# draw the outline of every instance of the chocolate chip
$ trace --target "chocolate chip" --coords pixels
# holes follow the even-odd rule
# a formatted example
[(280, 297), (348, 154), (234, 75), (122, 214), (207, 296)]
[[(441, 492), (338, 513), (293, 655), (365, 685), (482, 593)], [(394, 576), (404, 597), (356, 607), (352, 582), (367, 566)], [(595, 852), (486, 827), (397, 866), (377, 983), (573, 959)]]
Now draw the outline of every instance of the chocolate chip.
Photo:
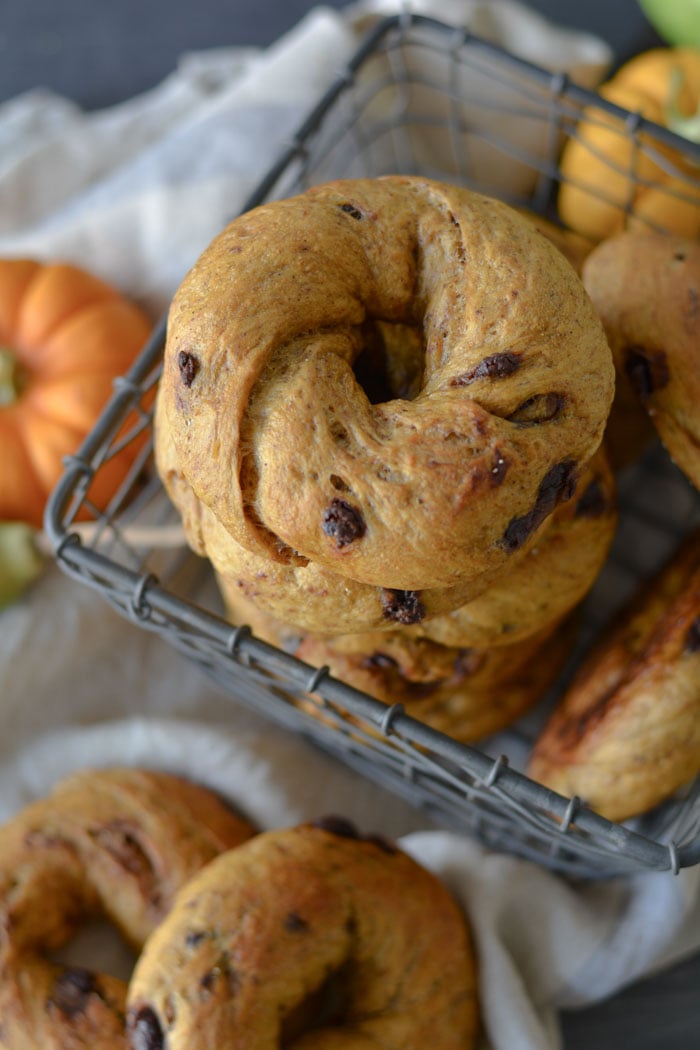
[(507, 417), (510, 422), (523, 426), (531, 426), (551, 421), (559, 416), (565, 403), (565, 398), (559, 394), (551, 393), (536, 395), (523, 402), (511, 415)]
[(700, 617), (698, 615), (691, 625), (686, 635), (684, 649), (684, 654), (693, 654), (700, 651)]
[(538, 503), (542, 503), (547, 514), (561, 502), (565, 502), (572, 498), (575, 491), (577, 482), (576, 469), (577, 465), (574, 460), (569, 459), (554, 465), (545, 475), (538, 491)]
[(324, 533), (334, 540), (338, 549), (345, 547), (363, 536), (366, 530), (364, 519), (359, 511), (345, 500), (334, 498), (326, 510), (323, 517), (322, 526)]
[(450, 386), (464, 386), (480, 378), (504, 378), (514, 373), (520, 366), (520, 355), (512, 352), (503, 352), (490, 355), (485, 358), (469, 371), (459, 376), (453, 377), (450, 382)]
[(308, 922), (305, 920), (295, 912), (290, 912), (285, 916), (284, 925), (285, 930), (291, 933), (303, 933), (308, 931), (309, 927)]
[(520, 549), (529, 537), (559, 503), (570, 499), (575, 491), (576, 481), (576, 463), (572, 460), (566, 460), (551, 467), (540, 483), (535, 504), (527, 514), (511, 519), (503, 535), (501, 543), (508, 553), (512, 553)]
[(205, 992), (210, 994), (216, 983), (220, 975), (220, 973), (216, 968), (205, 973), (200, 980), (200, 989)]
[(87, 999), (94, 994), (99, 994), (99, 990), (96, 977), (92, 972), (82, 968), (71, 968), (65, 970), (59, 975), (54, 983), (52, 994), (48, 1005), (58, 1010), (69, 1019), (84, 1011)]
[(181, 351), (178, 355), (178, 365), (184, 386), (191, 387), (200, 365), (198, 358), (192, 354), (185, 351)]
[(353, 219), (360, 220), (363, 218), (362, 212), (354, 205), (349, 202), (347, 202), (340, 205), (340, 210), (350, 215)]
[(625, 351), (624, 366), (625, 373), (641, 400), (646, 400), (657, 390), (661, 389), (668, 384), (670, 377), (666, 355), (661, 351), (649, 351), (640, 347), (630, 347)]
[(524, 544), (536, 526), (534, 515), (531, 511), (529, 514), (516, 518), (511, 519), (503, 535), (502, 541), (502, 545), (508, 553), (512, 553), (520, 549)]
[(397, 847), (391, 842), (383, 836), (376, 834), (372, 834), (365, 836), (365, 840), (378, 848), (382, 851), (388, 854), (396, 854), (398, 851)]
[(372, 669), (393, 670), (397, 668), (398, 664), (396, 660), (388, 654), (378, 651), (362, 658), (361, 664), (363, 668), (370, 670)]
[(185, 942), (187, 948), (192, 949), (198, 946), (206, 936), (205, 932), (201, 931), (188, 931)]
[(602, 487), (599, 479), (593, 479), (585, 489), (577, 503), (575, 511), (575, 517), (595, 518), (601, 516), (608, 510), (610, 505)]
[(359, 839), (360, 836), (354, 824), (345, 818), (339, 816), (327, 815), (311, 823), (313, 827), (323, 830), (341, 837), (355, 839)]
[(130, 1017), (128, 1028), (131, 1050), (165, 1050), (165, 1037), (158, 1017), (154, 1009), (147, 1005), (139, 1008), (137, 1012)]
[(384, 618), (405, 625), (421, 622), (425, 615), (425, 608), (420, 600), (418, 591), (391, 589), (383, 589), (381, 593), (381, 600)]

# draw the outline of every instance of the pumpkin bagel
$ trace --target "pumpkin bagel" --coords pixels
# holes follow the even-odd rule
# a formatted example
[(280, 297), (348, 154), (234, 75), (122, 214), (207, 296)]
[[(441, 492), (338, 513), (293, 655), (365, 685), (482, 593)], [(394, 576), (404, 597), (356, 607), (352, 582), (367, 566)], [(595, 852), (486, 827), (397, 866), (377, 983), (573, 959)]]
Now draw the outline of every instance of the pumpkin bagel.
[(125, 1050), (126, 983), (112, 976), (54, 962), (51, 954), (68, 942), (84, 922), (99, 915), (110, 919), (136, 951), (170, 908), (175, 892), (208, 861), (254, 834), (253, 829), (222, 800), (205, 788), (170, 774), (127, 768), (80, 771), (60, 782), (48, 797), (32, 803), (0, 829), (0, 1050), (64, 1050), (97, 1047), (101, 1050)]
[(637, 404), (639, 411), (645, 414), (674, 461), (696, 488), (700, 489), (700, 288), (700, 243), (671, 235), (628, 231), (608, 239), (590, 254), (583, 267), (583, 282), (603, 322), (617, 371), (618, 381), (615, 406), (623, 399)]
[(700, 772), (700, 532), (687, 538), (663, 570), (634, 597), (612, 631), (605, 635), (590, 653), (537, 740), (530, 760), (529, 775), (563, 795), (578, 795), (609, 820), (622, 820), (646, 811), (676, 791)]
[[(392, 176), (377, 179), (337, 181), (239, 216), (204, 252), (177, 292), (170, 312), (156, 441), (172, 441), (176, 471), (236, 543), (273, 566), (318, 564), (322, 570), (369, 587), (411, 592), (454, 588), (453, 608), (474, 596), (534, 541), (557, 504), (571, 495), (576, 477), (600, 443), (613, 392), (613, 366), (602, 327), (573, 269), (532, 223), (496, 200), (419, 178)], [(387, 326), (419, 335), (404, 341), (385, 337)], [(396, 356), (385, 349), (396, 343), (419, 347)]]
[(267, 831), (216, 859), (182, 891), (172, 912), (151, 938), (134, 971), (129, 990), (127, 1023), (132, 1047), (166, 1047), (170, 1050), (245, 1050), (293, 1046), (299, 1050), (380, 1047), (390, 1050), (469, 1050), (474, 1044), (478, 1015), (475, 992), (475, 967), (467, 923), (444, 883), (392, 844), (376, 837), (362, 838), (347, 820), (327, 818), (317, 823)]

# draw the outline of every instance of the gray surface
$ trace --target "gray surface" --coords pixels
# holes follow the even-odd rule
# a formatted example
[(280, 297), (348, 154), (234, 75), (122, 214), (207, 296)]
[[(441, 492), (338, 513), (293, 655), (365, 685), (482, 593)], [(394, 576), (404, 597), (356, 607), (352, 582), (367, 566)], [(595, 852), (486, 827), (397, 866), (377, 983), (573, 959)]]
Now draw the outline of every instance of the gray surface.
[[(307, 0), (138, 0), (0, 0), (0, 100), (42, 83), (91, 108), (106, 106), (154, 85), (171, 70), (182, 51), (229, 44), (265, 45), (278, 37), (314, 5)], [(621, 58), (651, 42), (653, 35), (634, 0), (536, 0), (530, 5), (565, 25), (587, 28), (606, 38)], [(326, 0), (326, 6), (342, 8), (346, 0)]]
[[(108, 3), (97, 0), (0, 0), (0, 101), (37, 85), (49, 87), (91, 109), (112, 104), (154, 85), (173, 68), (182, 51), (229, 44), (266, 45), (291, 26), (313, 5), (307, 0), (197, 0), (192, 4), (174, 0), (118, 0)], [(616, 1050), (633, 1046), (637, 1050), (692, 1050), (700, 1045), (700, 954), (650, 979), (636, 984), (602, 1005), (562, 1016), (566, 1050)], [(604, 37), (613, 46), (619, 61), (657, 41), (634, 0), (533, 0), (530, 5), (564, 24), (588, 29)], [(340, 8), (343, 0), (329, 0), (328, 6)]]

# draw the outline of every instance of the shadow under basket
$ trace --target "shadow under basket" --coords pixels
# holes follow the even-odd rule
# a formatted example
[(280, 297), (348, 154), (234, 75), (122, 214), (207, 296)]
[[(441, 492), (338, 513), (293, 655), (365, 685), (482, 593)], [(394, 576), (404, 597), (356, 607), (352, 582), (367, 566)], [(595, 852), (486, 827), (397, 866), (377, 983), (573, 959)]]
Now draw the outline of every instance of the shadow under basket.
[[(677, 871), (700, 861), (700, 780), (642, 818), (621, 825), (609, 822), (574, 799), (559, 796), (520, 773), (552, 697), (515, 726), (476, 747), (463, 745), (407, 716), (400, 704), (386, 705), (256, 637), (246, 625), (233, 626), (224, 619), (209, 566), (179, 543), (179, 520), (154, 471), (151, 435), (153, 395), (161, 367), (165, 328), (162, 320), (130, 372), (118, 380), (105, 411), (77, 454), (70, 459), (47, 507), (45, 526), (59, 565), (69, 575), (97, 590), (124, 616), (165, 639), (219, 683), (235, 703), (241, 703), (326, 750), (357, 771), (427, 811), (439, 824), (471, 834), (491, 848), (522, 856), (574, 877), (594, 878), (644, 871)], [(337, 177), (362, 177), (393, 173), (415, 174), (464, 185), (551, 218), (562, 175), (559, 164), (563, 143), (575, 134), (584, 109), (587, 120), (600, 119), (630, 141), (632, 158), (649, 152), (668, 168), (669, 148), (700, 163), (700, 148), (484, 41), (422, 16), (388, 18), (377, 24), (341, 75), (317, 105), (241, 211)], [(581, 635), (572, 667), (596, 634), (639, 584), (662, 565), (683, 536), (700, 523), (700, 499), (658, 445), (619, 477), (620, 524), (608, 562), (585, 604)], [(131, 472), (104, 509), (96, 508), (90, 497), (92, 479), (125, 442), (139, 442)], [(298, 705), (301, 700), (322, 708), (320, 719)], [(76, 519), (92, 519), (88, 533)]]

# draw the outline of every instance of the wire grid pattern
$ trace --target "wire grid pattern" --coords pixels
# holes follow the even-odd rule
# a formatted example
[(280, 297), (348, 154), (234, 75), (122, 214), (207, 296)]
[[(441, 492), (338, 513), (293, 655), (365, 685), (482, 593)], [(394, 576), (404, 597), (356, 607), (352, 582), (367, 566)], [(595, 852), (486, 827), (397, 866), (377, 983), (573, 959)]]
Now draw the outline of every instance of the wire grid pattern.
[[(400, 704), (388, 706), (255, 637), (246, 626), (227, 623), (211, 586), (209, 569), (184, 551), (165, 551), (135, 538), (141, 525), (161, 527), (178, 519), (152, 467), (151, 414), (166, 332), (163, 319), (130, 373), (116, 382), (114, 396), (78, 454), (70, 459), (47, 508), (46, 527), (63, 571), (97, 590), (125, 617), (163, 637), (218, 682), (230, 696), (326, 749), (356, 770), (427, 810), (441, 824), (473, 834), (492, 848), (516, 853), (575, 877), (593, 878), (647, 870), (677, 870), (700, 861), (700, 782), (645, 817), (623, 826), (605, 820), (580, 803), (549, 791), (518, 772), (556, 691), (536, 711), (478, 748), (462, 745), (405, 715)], [(369, 176), (399, 171), (456, 182), (545, 214), (552, 211), (562, 143), (575, 133), (582, 113), (627, 137), (633, 171), (641, 154), (658, 158), (660, 170), (686, 174), (668, 154), (681, 141), (587, 92), (463, 32), (419, 16), (397, 16), (379, 24), (340, 77), (316, 107), (242, 210), (331, 178)], [(620, 479), (621, 521), (609, 560), (586, 603), (584, 625), (577, 649), (557, 688), (560, 693), (591, 640), (638, 585), (660, 567), (683, 535), (700, 523), (700, 499), (658, 446)], [(143, 443), (131, 472), (102, 511), (90, 501), (90, 479), (129, 440)], [(83, 543), (73, 525), (81, 507), (97, 522), (94, 537)], [(619, 204), (631, 214), (631, 195)]]

